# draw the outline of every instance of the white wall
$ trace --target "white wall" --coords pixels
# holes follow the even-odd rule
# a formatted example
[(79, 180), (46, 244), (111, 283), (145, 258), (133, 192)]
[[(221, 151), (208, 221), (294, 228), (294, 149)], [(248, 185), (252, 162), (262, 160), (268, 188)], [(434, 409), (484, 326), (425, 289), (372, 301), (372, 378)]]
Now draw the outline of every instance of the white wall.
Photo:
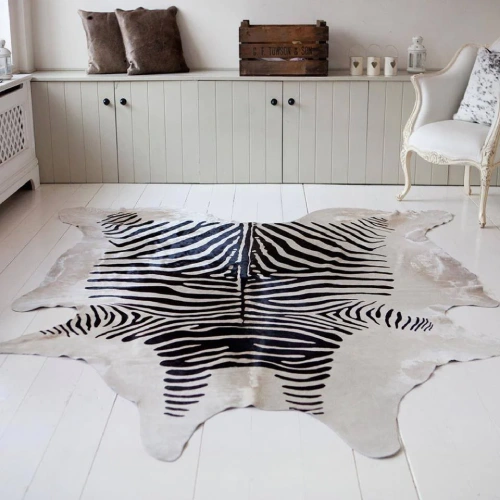
[[(462, 44), (469, 42), (490, 43), (500, 36), (500, 0), (175, 0), (180, 11), (178, 15), (187, 61), (191, 68), (236, 68), (238, 64), (238, 28), (241, 20), (248, 19), (254, 24), (275, 23), (313, 23), (318, 19), (325, 19), (330, 27), (330, 66), (337, 68), (347, 67), (348, 48), (357, 43), (367, 46), (374, 43), (384, 46), (394, 44), (403, 58), (401, 68), (405, 65), (406, 50), (414, 35), (421, 34), (428, 49), (428, 68), (442, 68)], [(131, 9), (141, 6), (148, 8), (164, 8), (170, 4), (163, 0), (32, 0), (33, 41), (36, 69), (84, 69), (87, 58), (85, 37), (77, 9), (106, 11), (116, 8)]]

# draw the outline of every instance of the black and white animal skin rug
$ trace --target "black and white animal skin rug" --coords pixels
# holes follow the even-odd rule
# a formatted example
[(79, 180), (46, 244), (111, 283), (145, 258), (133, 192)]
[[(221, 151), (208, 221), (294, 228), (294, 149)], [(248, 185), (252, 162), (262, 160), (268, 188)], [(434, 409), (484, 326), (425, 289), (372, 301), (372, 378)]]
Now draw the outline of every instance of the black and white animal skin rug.
[(440, 211), (393, 213), (364, 210), (334, 209), (315, 212), (295, 222), (270, 224), (226, 222), (210, 217), (174, 211), (104, 211), (84, 208), (66, 210), (59, 216), (65, 222), (79, 227), (85, 237), (60, 258), (40, 287), (14, 302), (16, 312), (56, 306), (76, 307), (77, 315), (65, 324), (0, 344), (0, 353), (64, 356), (88, 361), (118, 394), (138, 404), (144, 445), (152, 456), (169, 462), (178, 458), (194, 430), (207, 419), (229, 408), (254, 406), (266, 410), (297, 410), (320, 420), (344, 439), (355, 450), (370, 457), (386, 457), (399, 451), (397, 417), (400, 401), (412, 388), (428, 379), (436, 367), (452, 360), (464, 361), (500, 355), (500, 338), (463, 330), (446, 316), (446, 311), (455, 306), (497, 307), (498, 303), (486, 295), (476, 276), (426, 238), (427, 230), (452, 220), (452, 215)]

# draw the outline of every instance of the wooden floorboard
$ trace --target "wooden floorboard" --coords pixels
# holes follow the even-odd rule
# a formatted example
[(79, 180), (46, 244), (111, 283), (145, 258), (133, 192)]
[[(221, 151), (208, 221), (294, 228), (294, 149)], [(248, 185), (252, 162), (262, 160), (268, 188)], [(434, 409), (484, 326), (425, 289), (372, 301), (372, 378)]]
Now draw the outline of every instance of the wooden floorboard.
[[(181, 459), (174, 463), (162, 463), (150, 457), (141, 446), (137, 411), (133, 404), (115, 395), (88, 365), (73, 360), (23, 356), (0, 356), (0, 499), (157, 499), (297, 499), (430, 500), (484, 498), (500, 498), (500, 399), (497, 382), (500, 374), (500, 358), (468, 363), (455, 363), (438, 369), (428, 382), (410, 393), (401, 404), (399, 423), (403, 449), (397, 456), (382, 460), (369, 459), (356, 453), (324, 425), (308, 416), (289, 412), (264, 412), (253, 409), (231, 410), (211, 419), (195, 433)], [(480, 277), (489, 293), (500, 298), (500, 266), (495, 265), (500, 244), (500, 189), (492, 188), (488, 208), (488, 227), (481, 231), (477, 223), (477, 195), (463, 197), (461, 187), (414, 187), (403, 204), (395, 201), (397, 186), (267, 185), (43, 185), (37, 192), (21, 191), (0, 206), (0, 340), (8, 339), (65, 321), (75, 313), (69, 309), (50, 309), (16, 314), (9, 308), (12, 300), (38, 285), (59, 256), (81, 238), (79, 230), (59, 222), (57, 212), (65, 207), (86, 206), (105, 209), (136, 208), (184, 209), (239, 221), (279, 222), (293, 220), (315, 210), (333, 207), (357, 207), (390, 210), (445, 210), (456, 214), (453, 222), (430, 232), (429, 237)], [(460, 308), (451, 311), (449, 316), (466, 328), (497, 333), (500, 309)]]

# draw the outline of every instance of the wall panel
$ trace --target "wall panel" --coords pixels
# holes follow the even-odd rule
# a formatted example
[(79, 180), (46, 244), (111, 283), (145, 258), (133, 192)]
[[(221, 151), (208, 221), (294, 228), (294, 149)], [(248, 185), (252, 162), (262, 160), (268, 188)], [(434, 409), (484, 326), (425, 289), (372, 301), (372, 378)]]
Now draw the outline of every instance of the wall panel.
[(300, 118), (301, 114), (300, 95), (300, 82), (285, 82), (283, 84), (283, 99), (287, 100), (293, 97), (297, 102), (294, 106), (290, 106), (285, 109), (283, 115), (283, 181), (286, 183), (299, 183), (299, 155), (300, 133)]
[(366, 168), (367, 128), (368, 106), (368, 82), (351, 82), (349, 105), (350, 116), (349, 121), (349, 157), (348, 180), (348, 184), (364, 184), (366, 179)]
[(182, 114), (182, 133), (183, 155), (182, 169), (183, 171), (183, 182), (190, 183), (200, 183), (200, 172), (199, 168), (200, 164), (199, 147), (199, 122), (198, 99), (198, 82), (194, 81), (183, 81), (181, 84), (181, 94), (182, 100), (181, 104)]
[[(316, 182), (315, 175), (316, 146), (316, 116), (317, 94), (316, 96), (317, 83), (309, 82), (300, 82), (300, 92), (297, 104), (300, 110), (299, 125), (299, 183), (312, 183)], [(288, 107), (288, 102), (283, 104)], [(285, 142), (284, 146), (285, 150), (287, 146)]]
[(224, 183), (233, 183), (233, 83), (234, 82), (228, 81), (216, 82), (216, 128), (217, 134), (216, 138), (217, 150), (217, 182)]
[[(266, 82), (250, 82), (249, 85), (249, 148), (249, 178), (251, 183), (266, 183), (266, 139), (267, 135), (266, 128)], [(281, 172), (281, 164), (278, 167)]]
[(167, 182), (172, 183), (183, 183), (183, 143), (182, 128), (180, 125), (182, 121), (181, 90), (181, 81), (169, 81), (164, 83), (166, 143), (166, 156)]
[(150, 177), (151, 183), (165, 183), (167, 180), (166, 157), (166, 142), (165, 119), (165, 99), (163, 82), (147, 82), (148, 102), (147, 101), (148, 115), (149, 145)]
[(318, 82), (316, 90), (316, 127), (315, 148), (316, 152), (315, 157), (315, 182), (320, 183), (330, 183), (332, 180), (332, 145), (333, 123), (333, 88), (334, 84), (331, 82)]
[(332, 147), (332, 183), (348, 183), (349, 159), (349, 145), (350, 101), (350, 92), (351, 84), (348, 82), (334, 82), (333, 87), (333, 124)]
[[(148, 82), (135, 82), (131, 84), (131, 101), (130, 105), (132, 110), (132, 131), (134, 170), (134, 182), (139, 183), (151, 183), (150, 143), (149, 117), (148, 90)], [(163, 104), (160, 100), (159, 105)]]
[[(404, 82), (403, 85), (402, 111), (401, 130), (400, 147), (402, 146), (403, 140), (403, 132), (407, 122), (410, 117), (414, 107), (416, 98), (415, 99), (415, 94), (412, 82)], [(414, 180), (415, 178), (416, 166), (416, 159), (415, 155), (412, 155), (411, 162), (411, 179)], [(400, 164), (399, 173), (399, 184), (404, 185), (404, 174)]]
[(388, 82), (386, 86), (385, 111), (384, 139), (383, 160), (383, 167), (382, 184), (399, 184), (400, 157), (401, 129), (402, 106), (403, 98), (403, 86), (402, 82)]
[(384, 139), (386, 111), (386, 84), (382, 82), (369, 82), (368, 107), (367, 142), (366, 176), (364, 181), (368, 184), (381, 184), (383, 180), (384, 154)]
[[(98, 107), (101, 155), (102, 175), (102, 181), (106, 183), (111, 183), (118, 182), (117, 134), (116, 130), (114, 88), (113, 82), (99, 82), (97, 89), (99, 105)], [(104, 106), (103, 101), (108, 98), (110, 102), (109, 106)]]
[(76, 183), (86, 183), (85, 149), (83, 123), (83, 115), (81, 91), (81, 82), (68, 82), (64, 84), (65, 88), (66, 116), (68, 141), (69, 159), (70, 181)]
[(216, 170), (217, 164), (217, 139), (215, 123), (216, 123), (216, 82), (212, 81), (202, 81), (198, 83), (199, 101), (199, 135), (200, 141), (199, 145), (200, 151), (200, 182), (205, 183), (213, 183), (217, 182), (217, 174)]
[[(266, 157), (266, 172), (265, 183), (281, 183), (283, 179), (283, 172), (282, 168), (283, 160), (283, 117), (281, 103), (283, 99), (283, 82), (266, 82), (266, 99), (265, 103), (266, 119), (266, 123), (265, 127), (266, 133), (266, 141), (265, 145)], [(276, 106), (269, 105), (273, 97), (277, 99), (279, 104)]]
[(49, 111), (51, 127), (52, 157), (54, 176), (55, 182), (65, 183), (70, 181), (69, 152), (68, 136), (66, 116), (65, 83), (59, 82), (50, 82), (47, 87), (48, 95)]
[[(117, 136), (118, 174), (120, 183), (135, 183), (134, 166), (134, 152), (133, 129), (132, 113), (134, 105), (132, 101), (131, 83), (125, 82), (118, 82), (115, 86), (115, 106), (116, 114)], [(123, 98), (127, 102), (124, 104), (119, 103)]]
[(36, 154), (39, 162), (40, 178), (41, 182), (46, 183), (54, 183), (54, 170), (53, 170), (51, 129), (48, 96), (48, 82), (32, 82), (31, 86), (32, 90), (33, 113), (36, 150)]
[[(250, 183), (250, 127), (249, 104), (249, 87), (254, 82), (233, 82), (233, 135), (233, 179), (235, 183)], [(255, 144), (254, 147), (259, 147)]]

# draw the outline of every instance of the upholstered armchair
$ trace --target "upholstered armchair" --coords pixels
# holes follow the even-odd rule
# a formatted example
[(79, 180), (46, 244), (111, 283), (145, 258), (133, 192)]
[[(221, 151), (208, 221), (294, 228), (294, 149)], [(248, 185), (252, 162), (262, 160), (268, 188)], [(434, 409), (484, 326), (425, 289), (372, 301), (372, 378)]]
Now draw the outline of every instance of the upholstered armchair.
[[(436, 73), (414, 75), (412, 79), (416, 94), (416, 102), (412, 113), (404, 129), (401, 156), (402, 167), (404, 172), (405, 186), (398, 199), (402, 200), (411, 188), (410, 169), (411, 153), (416, 153), (426, 161), (439, 165), (465, 165), (464, 187), (466, 194), (471, 194), (470, 185), (470, 166), (479, 168), (481, 176), (481, 193), (479, 215), (479, 225), (484, 228), (486, 221), (486, 204), (492, 173), (500, 164), (500, 152), (498, 148), (500, 133), (500, 98), (498, 100), (493, 123), (489, 126), (451, 119), (458, 109), (465, 92), (474, 64), (479, 46), (470, 44), (460, 49), (446, 68)], [(490, 46), (491, 50), (500, 51), (500, 38)]]

